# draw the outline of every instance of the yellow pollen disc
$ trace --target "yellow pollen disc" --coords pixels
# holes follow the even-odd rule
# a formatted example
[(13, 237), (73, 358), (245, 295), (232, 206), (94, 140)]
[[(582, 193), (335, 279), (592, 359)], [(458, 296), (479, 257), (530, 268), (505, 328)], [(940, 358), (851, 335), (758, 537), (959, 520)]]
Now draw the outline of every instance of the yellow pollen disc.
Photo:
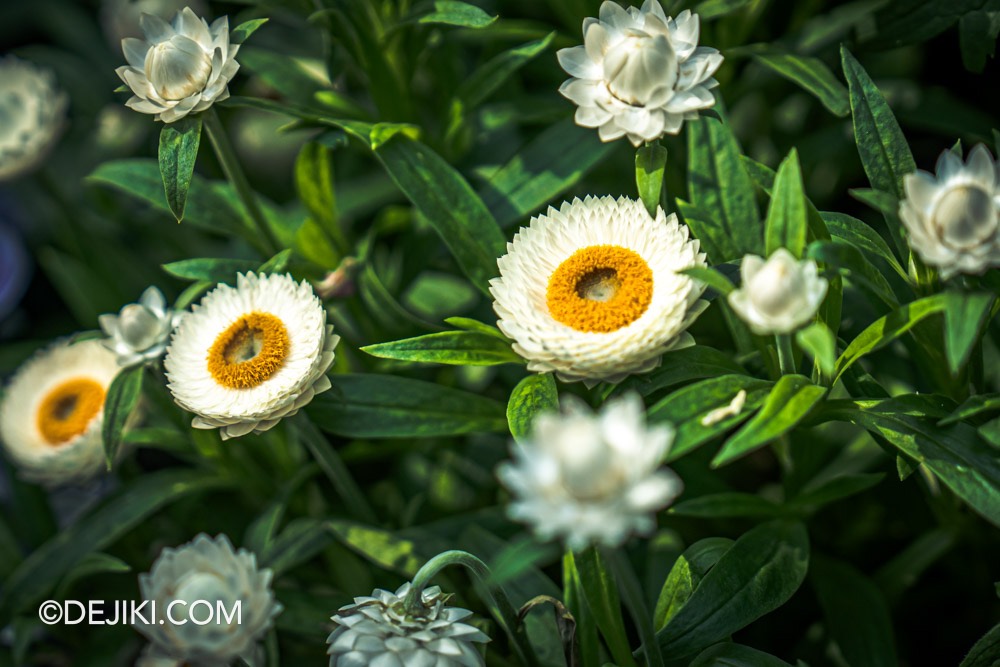
[(290, 340), (283, 322), (273, 315), (256, 311), (242, 316), (218, 336), (208, 352), (207, 367), (212, 376), (220, 385), (234, 389), (243, 389), (255, 387), (266, 381), (282, 366), (290, 351)]
[(632, 250), (615, 245), (598, 245), (580, 249), (560, 264), (550, 277), (547, 289), (547, 306), (554, 319), (578, 331), (592, 333), (608, 333), (627, 326), (642, 316), (651, 302), (653, 293), (653, 274), (645, 260)]
[(98, 382), (90, 378), (81, 377), (68, 380), (56, 386), (43, 398), (37, 413), (37, 426), (42, 436), (48, 444), (55, 446), (63, 444), (84, 433), (93, 419), (103, 408), (105, 396), (105, 388)]

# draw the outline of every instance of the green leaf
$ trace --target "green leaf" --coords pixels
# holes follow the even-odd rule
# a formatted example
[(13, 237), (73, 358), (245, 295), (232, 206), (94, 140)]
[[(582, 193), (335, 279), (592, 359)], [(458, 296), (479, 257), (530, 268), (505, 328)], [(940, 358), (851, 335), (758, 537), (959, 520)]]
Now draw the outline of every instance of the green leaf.
[(720, 17), (737, 11), (751, 4), (752, 0), (704, 0), (695, 7), (694, 12), (703, 20)]
[(983, 9), (964, 14), (959, 20), (959, 34), (962, 57), (965, 68), (974, 72), (982, 72), (988, 59), (993, 57), (995, 53), (997, 37), (1000, 32), (1000, 12), (995, 11), (997, 5), (993, 4), (994, 12)]
[(95, 552), (84, 557), (81, 562), (71, 569), (58, 584), (53, 594), (56, 599), (66, 599), (74, 584), (82, 580), (86, 580), (90, 577), (103, 574), (123, 574), (131, 571), (131, 567), (125, 562), (118, 558), (105, 553)]
[(865, 474), (841, 475), (815, 487), (807, 486), (787, 504), (799, 508), (817, 508), (867, 490), (875, 486), (885, 477), (885, 473), (869, 473)]
[(479, 333), (497, 338), (504, 341), (509, 341), (505, 335), (497, 328), (470, 318), (460, 317), (449, 317), (444, 320), (447, 324), (466, 331)]
[(548, 48), (557, 33), (553, 32), (540, 39), (523, 44), (505, 51), (494, 57), (477, 69), (459, 85), (454, 95), (464, 110), (470, 110), (479, 106), (495, 92), (516, 72)]
[(877, 572), (874, 578), (877, 584), (887, 598), (891, 600), (898, 599), (900, 595), (916, 583), (927, 569), (957, 545), (957, 530), (951, 526), (947, 528), (938, 528), (923, 534), (893, 558)]
[(507, 408), (507, 419), (510, 432), (516, 440), (521, 440), (530, 435), (533, 421), (537, 415), (546, 412), (558, 412), (559, 404), (557, 388), (551, 373), (530, 374), (519, 382), (512, 391)]
[(572, 556), (581, 581), (583, 591), (598, 628), (605, 640), (616, 663), (622, 667), (635, 667), (636, 663), (633, 658), (621, 611), (621, 605), (616, 585), (603, 558), (595, 548), (589, 548), (581, 552), (574, 552)]
[(960, 667), (996, 667), (1000, 660), (1000, 624), (993, 627), (982, 637), (974, 645), (960, 665)]
[(689, 667), (792, 667), (789, 664), (774, 656), (752, 648), (731, 642), (715, 644), (701, 653), (690, 663)]
[(681, 272), (696, 279), (725, 296), (732, 292), (735, 288), (730, 279), (717, 270), (709, 267), (692, 267), (681, 271)]
[(701, 539), (689, 547), (678, 557), (665, 580), (658, 597), (654, 612), (653, 626), (656, 631), (661, 630), (685, 604), (704, 576), (735, 543), (731, 539), (718, 537)]
[(446, 331), (402, 340), (371, 345), (359, 349), (375, 357), (406, 361), (471, 366), (489, 366), (507, 363), (524, 364), (523, 359), (511, 350), (510, 343), (489, 334), (467, 331)]
[(336, 451), (310, 420), (304, 415), (299, 415), (294, 418), (295, 431), (343, 501), (352, 516), (364, 521), (373, 523), (377, 522), (377, 518), (366, 497), (339, 456)]
[(706, 495), (680, 502), (670, 508), (669, 513), (680, 516), (703, 518), (772, 518), (778, 516), (782, 513), (780, 506), (755, 494), (736, 492), (720, 492)]
[(884, 239), (870, 226), (858, 219), (845, 214), (822, 211), (821, 215), (832, 237), (837, 242), (853, 246), (873, 257), (883, 260), (904, 280), (910, 281), (906, 272), (896, 259), (892, 251)]
[(956, 375), (969, 359), (974, 347), (980, 340), (984, 329), (990, 318), (996, 298), (993, 294), (983, 293), (945, 292), (945, 351), (952, 376)]
[(228, 485), (228, 481), (217, 476), (190, 470), (171, 470), (146, 474), (123, 486), (100, 506), (57, 534), (32, 553), (6, 581), (0, 606), (4, 618), (28, 608), (43, 597), (62, 577), (91, 553), (111, 544), (166, 504), (186, 495)]
[[(675, 460), (746, 420), (761, 405), (768, 394), (772, 383), (743, 375), (724, 375), (695, 383), (670, 394), (648, 410), (648, 417), (651, 422), (664, 421), (671, 422), (676, 428), (674, 441), (666, 461)], [(740, 390), (745, 390), (747, 395), (744, 407), (739, 413), (712, 424), (703, 424), (701, 420), (714, 410), (729, 406)]]
[(335, 536), (326, 526), (324, 521), (306, 517), (293, 520), (275, 538), (264, 552), (259, 555), (262, 567), (266, 567), (274, 572), (274, 576), (279, 576), (285, 572), (315, 557), (335, 540)]
[(110, 470), (121, 446), (126, 423), (141, 398), (144, 367), (142, 364), (121, 370), (111, 383), (105, 399), (104, 414), (102, 426), (102, 436), (107, 465)]
[(836, 642), (846, 663), (854, 667), (884, 667), (898, 664), (893, 637), (893, 629), (888, 607), (882, 593), (869, 579), (848, 564), (824, 557), (814, 556), (810, 565), (809, 578), (823, 609), (828, 632)]
[(987, 412), (991, 412), (1000, 411), (1000, 394), (981, 394), (970, 397), (945, 418), (938, 423), (942, 426), (957, 422)]
[[(311, 61), (255, 46), (242, 46), (239, 51), (240, 68), (257, 76), (283, 100), (310, 108), (315, 106), (314, 101), (317, 93), (321, 90), (329, 94), (336, 94), (325, 89), (329, 87), (324, 70), (320, 69), (317, 61)], [(348, 114), (358, 111), (349, 107), (337, 110)], [(339, 102), (343, 100), (343, 96), (334, 98)]]
[(400, 438), (457, 435), (475, 432), (505, 432), (506, 424), (503, 406), (488, 398), (427, 382), (388, 375), (339, 374), (330, 376), (334, 388), (314, 398), (307, 411), (314, 423), (328, 433), (355, 438)]
[(304, 145), (300, 151), (295, 164), (295, 184), (300, 199), (305, 206), (311, 218), (324, 233), (326, 243), (332, 247), (335, 261), (339, 261), (340, 256), (346, 251), (346, 243), (338, 223), (337, 204), (333, 181), (333, 169), (329, 148), (318, 142), (311, 142)]
[(806, 253), (807, 257), (824, 263), (828, 267), (837, 270), (856, 286), (891, 308), (898, 308), (898, 302), (891, 286), (877, 266), (873, 265), (855, 246), (839, 242), (818, 240), (810, 244)]
[(287, 248), (282, 250), (267, 260), (256, 269), (256, 272), (260, 274), (278, 274), (285, 273), (294, 253), (292, 249)]
[(463, 271), (483, 293), (488, 293), (488, 281), (497, 274), (497, 259), (506, 252), (506, 239), (487, 208), (461, 175), (439, 156), (424, 145), (401, 134), (397, 134), (375, 148), (375, 153), (395, 182), (440, 235)]
[(766, 239), (766, 253), (770, 255), (780, 248), (785, 248), (797, 258), (801, 258), (805, 246), (807, 231), (807, 202), (803, 188), (801, 170), (796, 149), (793, 149), (779, 167), (773, 189), (771, 203), (768, 211), (765, 229)]
[(352, 521), (335, 520), (326, 522), (326, 526), (346, 547), (378, 566), (412, 579), (426, 558), (419, 554), (413, 542), (399, 537), (391, 532), (379, 528), (367, 526)]
[(215, 283), (231, 283), (235, 278), (237, 273), (255, 272), (260, 265), (259, 261), (238, 259), (218, 258), (192, 258), (162, 265), (163, 270), (173, 276), (184, 280), (195, 281), (205, 281)]
[(962, 423), (941, 427), (935, 423), (946, 411), (931, 395), (910, 395), (902, 397), (877, 401), (846, 402), (832, 410), (824, 410), (824, 416), (831, 417), (861, 426), (898, 449), (901, 453), (923, 465), (972, 508), (996, 526), (1000, 526), (1000, 495), (996, 491), (1000, 486), (1000, 461), (991, 447), (980, 439), (972, 426)]
[(491, 16), (478, 7), (458, 0), (433, 0), (433, 10), (421, 16), (416, 20), (420, 23), (443, 24), (471, 28), (485, 28), (497, 20), (498, 16)]
[(945, 309), (945, 297), (939, 294), (921, 299), (901, 307), (871, 324), (852, 341), (838, 359), (836, 366), (835, 381), (840, 378), (847, 369), (860, 358), (888, 344), (909, 330), (922, 320)]
[(805, 328), (800, 330), (796, 334), (796, 341), (801, 349), (815, 359), (823, 374), (832, 377), (835, 367), (837, 351), (835, 335), (823, 322), (816, 322)]
[(253, 19), (242, 23), (232, 30), (230, 34), (230, 42), (234, 44), (242, 44), (258, 29), (270, 19), (265, 18)]
[(746, 371), (727, 354), (706, 346), (695, 345), (665, 353), (661, 360), (661, 365), (649, 373), (633, 376), (618, 386), (621, 391), (636, 390), (645, 397), (659, 390), (697, 379), (712, 378), (722, 375), (741, 374), (746, 376)]
[(851, 109), (847, 89), (835, 76), (823, 61), (816, 58), (770, 51), (753, 55), (754, 60), (801, 87), (814, 96), (834, 115), (844, 117), (848, 115)]
[(902, 181), (903, 176), (916, 171), (916, 165), (899, 125), (884, 98), (867, 73), (847, 49), (842, 46), (841, 53), (845, 76), (848, 82), (855, 137), (862, 163), (872, 185), (876, 190), (891, 193), (901, 200), (905, 197)]
[(613, 150), (614, 144), (601, 142), (595, 130), (577, 126), (571, 117), (548, 127), (536, 138), (524, 146), (480, 188), (481, 197), (501, 226), (506, 227), (523, 219), (536, 210), (554, 200), (575, 184)]
[(638, 149), (635, 158), (636, 182), (639, 195), (651, 217), (655, 218), (660, 205), (661, 194), (664, 178), (664, 171), (667, 159), (667, 149), (658, 142), (652, 142)]
[(664, 654), (679, 657), (693, 654), (725, 638), (785, 603), (797, 590), (806, 576), (809, 558), (809, 539), (805, 528), (801, 523), (778, 520), (766, 523), (747, 532), (723, 555), (715, 566), (707, 573), (684, 606), (656, 636)]
[(200, 115), (189, 115), (173, 123), (165, 123), (160, 133), (158, 155), (159, 167), (168, 206), (178, 222), (183, 220), (185, 207), (200, 143), (202, 124)]
[(740, 258), (747, 253), (762, 254), (764, 231), (757, 205), (754, 186), (740, 158), (741, 151), (729, 125), (712, 119), (702, 118), (687, 125), (688, 143), (688, 195), (692, 204), (678, 202), (682, 214), (696, 237), (700, 239), (713, 264)]

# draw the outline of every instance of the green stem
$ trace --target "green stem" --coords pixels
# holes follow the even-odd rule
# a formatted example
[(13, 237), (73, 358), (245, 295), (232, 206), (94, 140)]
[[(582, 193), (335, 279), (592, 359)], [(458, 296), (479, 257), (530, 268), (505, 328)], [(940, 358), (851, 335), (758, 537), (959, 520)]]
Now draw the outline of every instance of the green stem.
[(782, 375), (788, 375), (796, 373), (791, 334), (776, 334), (776, 340), (780, 371)]
[(274, 235), (258, 203), (255, 195), (241, 166), (215, 109), (211, 107), (203, 113), (203, 124), (223, 171), (233, 187), (252, 221), (260, 240), (258, 244), (268, 257), (275, 255), (281, 246)]
[(468, 569), (485, 594), (487, 603), (491, 612), (508, 637), (514, 650), (522, 664), (532, 666), (537, 664), (534, 654), (523, 633), (517, 630), (519, 623), (516, 611), (502, 586), (493, 583), (492, 573), (483, 561), (469, 553), (458, 550), (450, 550), (437, 555), (425, 563), (415, 575), (408, 593), (404, 601), (404, 609), (417, 616), (423, 612), (422, 594), (424, 589), (441, 570), (451, 565), (460, 565)]
[(642, 588), (631, 565), (619, 550), (613, 549), (604, 549), (603, 554), (616, 578), (622, 598), (632, 617), (639, 634), (642, 644), (642, 648), (648, 667), (664, 667), (664, 659), (657, 641), (651, 617), (645, 603)]

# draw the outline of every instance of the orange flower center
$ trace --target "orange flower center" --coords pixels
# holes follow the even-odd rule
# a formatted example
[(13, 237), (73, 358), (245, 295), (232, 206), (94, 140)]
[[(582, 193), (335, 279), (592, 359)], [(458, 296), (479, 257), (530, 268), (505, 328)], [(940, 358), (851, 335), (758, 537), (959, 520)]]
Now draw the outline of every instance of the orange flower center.
[(653, 274), (645, 260), (633, 250), (613, 245), (598, 245), (580, 249), (560, 264), (550, 277), (547, 289), (547, 306), (554, 319), (578, 331), (592, 333), (609, 333), (629, 325), (643, 315), (652, 300), (653, 290)]
[(208, 370), (217, 383), (228, 388), (243, 389), (259, 386), (279, 370), (287, 357), (290, 349), (290, 340), (283, 322), (273, 315), (256, 311), (242, 316), (219, 335), (209, 350), (207, 360)]
[(43, 398), (36, 415), (38, 429), (47, 443), (53, 446), (61, 445), (84, 433), (92, 421), (104, 407), (105, 390), (102, 384), (90, 378), (80, 377), (70, 379), (56, 386)]

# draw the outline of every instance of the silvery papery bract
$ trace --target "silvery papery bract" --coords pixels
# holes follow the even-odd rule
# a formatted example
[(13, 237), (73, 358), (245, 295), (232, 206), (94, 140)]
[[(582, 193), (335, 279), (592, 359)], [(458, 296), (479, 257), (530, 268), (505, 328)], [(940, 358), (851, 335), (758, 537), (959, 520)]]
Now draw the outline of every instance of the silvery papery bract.
[(981, 144), (973, 148), (966, 163), (951, 150), (942, 152), (936, 166), (936, 176), (921, 170), (903, 177), (906, 198), (900, 204), (899, 215), (908, 233), (909, 244), (925, 263), (938, 269), (945, 279), (957, 274), (979, 274), (992, 267), (1000, 267), (1000, 169), (987, 148)]
[(122, 308), (118, 315), (104, 314), (98, 318), (102, 330), (109, 338), (103, 341), (105, 346), (116, 354), (120, 366), (127, 367), (142, 363), (154, 362), (164, 354), (172, 331), (184, 315), (167, 307), (165, 299), (161, 291), (155, 287), (149, 287), (143, 293), (138, 303), (129, 304)]
[(611, 0), (606, 0), (600, 7), (598, 19), (586, 18), (583, 24), (584, 45), (562, 49), (558, 53), (559, 63), (572, 78), (562, 84), (559, 92), (578, 105), (575, 119), (580, 126), (598, 128), (601, 140), (608, 141), (627, 135), (634, 146), (657, 139), (666, 134), (678, 134), (685, 120), (697, 119), (699, 110), (710, 108), (716, 103), (711, 90), (719, 84), (712, 77), (724, 59), (717, 49), (699, 46), (699, 17), (686, 9), (675, 18), (668, 18), (657, 0), (646, 0), (640, 9), (631, 6), (626, 10)]
[(169, 23), (151, 14), (143, 14), (140, 21), (146, 39), (128, 38), (122, 39), (122, 47), (128, 66), (119, 67), (116, 72), (134, 94), (125, 105), (142, 113), (154, 114), (157, 120), (172, 123), (190, 114), (207, 110), (213, 103), (229, 98), (228, 84), (240, 67), (235, 59), (239, 46), (230, 43), (228, 17), (219, 18), (210, 25), (186, 7)]
[(7, 56), (0, 60), (0, 181), (16, 177), (34, 168), (45, 158), (57, 139), (65, 121), (68, 96), (57, 87), (54, 73), (13, 56)]
[(406, 582), (395, 593), (377, 588), (369, 597), (356, 597), (354, 603), (343, 607), (331, 618), (338, 626), (328, 638), (330, 660), (329, 667), (479, 667), (485, 664), (473, 642), (489, 642), (489, 637), (476, 628), (462, 621), (473, 614), (469, 610), (445, 606), (448, 597), (437, 586), (424, 589), (421, 596), (422, 606), (418, 614), (408, 613), (404, 608), (404, 601), (412, 584)]
[(529, 524), (540, 539), (562, 539), (569, 549), (578, 550), (594, 544), (620, 546), (632, 533), (647, 534), (656, 527), (655, 512), (667, 506), (680, 494), (684, 486), (677, 474), (659, 465), (669, 451), (674, 435), (673, 428), (665, 423), (647, 427), (642, 399), (634, 393), (606, 403), (596, 415), (574, 396), (564, 400), (562, 414), (541, 414), (536, 419), (530, 436), (512, 447), (513, 461), (500, 465), (498, 476), (514, 497), (507, 511), (511, 518)]
[(728, 295), (730, 305), (743, 321), (758, 335), (785, 334), (800, 328), (814, 317), (827, 292), (828, 284), (827, 280), (818, 275), (818, 267), (813, 260), (798, 260), (784, 248), (779, 248), (766, 260), (754, 255), (746, 255), (741, 262), (742, 286)]
[[(220, 535), (214, 539), (202, 533), (191, 542), (177, 548), (165, 548), (147, 573), (139, 576), (142, 599), (154, 602), (158, 617), (162, 620), (172, 602), (180, 601), (169, 610), (172, 618), (186, 623), (136, 623), (134, 627), (152, 642), (139, 663), (149, 665), (164, 664), (171, 660), (194, 667), (227, 665), (239, 657), (252, 665), (257, 663), (257, 641), (267, 631), (282, 608), (271, 591), (272, 571), (258, 569), (255, 555), (245, 549), (235, 550), (226, 535)], [(212, 604), (211, 622), (203, 623), (210, 613), (204, 604), (192, 604), (201, 599)], [(239, 616), (232, 613), (239, 603)], [(224, 612), (216, 613), (221, 606)]]

